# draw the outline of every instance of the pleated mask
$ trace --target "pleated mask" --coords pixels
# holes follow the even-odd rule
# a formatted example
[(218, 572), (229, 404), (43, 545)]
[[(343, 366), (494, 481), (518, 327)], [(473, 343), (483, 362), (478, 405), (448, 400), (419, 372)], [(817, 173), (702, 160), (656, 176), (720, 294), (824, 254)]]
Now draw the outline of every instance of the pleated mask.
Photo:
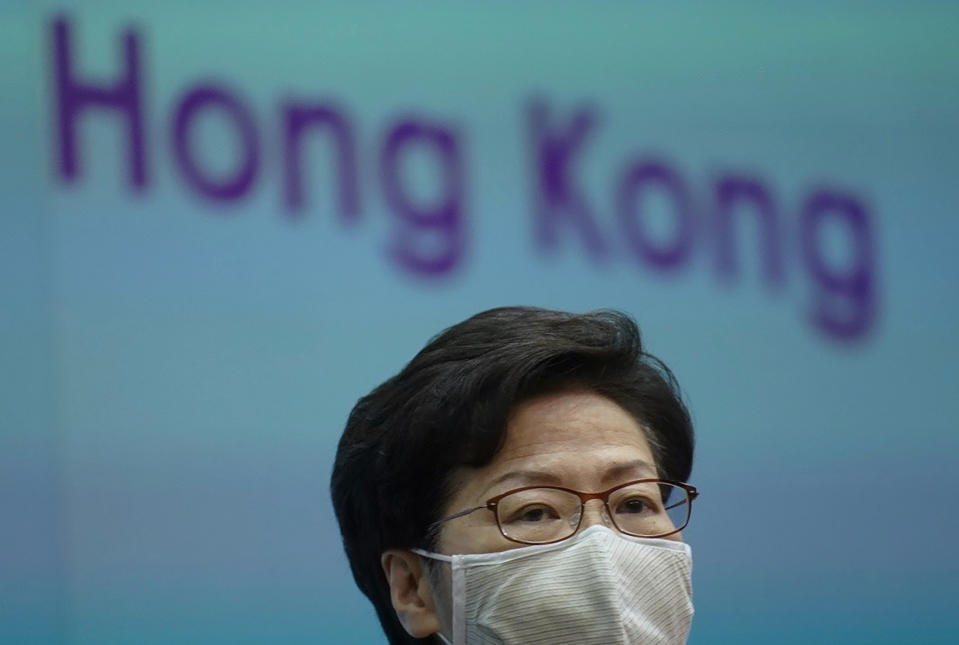
[(691, 549), (686, 543), (670, 540), (631, 537), (597, 524), (567, 540), (553, 544), (528, 546), (495, 553), (452, 555), (439, 554), (413, 549), (422, 556), (451, 563), (452, 645), (526, 645), (575, 643), (579, 645), (681, 645), (686, 643), (693, 614), (691, 587)]

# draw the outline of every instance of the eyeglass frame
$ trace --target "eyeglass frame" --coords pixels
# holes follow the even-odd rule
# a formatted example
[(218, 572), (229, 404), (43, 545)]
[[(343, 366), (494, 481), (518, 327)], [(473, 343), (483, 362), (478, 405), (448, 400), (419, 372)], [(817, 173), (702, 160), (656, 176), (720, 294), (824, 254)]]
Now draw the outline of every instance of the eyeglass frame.
[[(509, 490), (491, 498), (481, 505), (463, 510), (436, 521), (429, 528), (429, 533), (434, 533), (445, 522), (465, 516), (483, 508), (492, 511), (500, 533), (506, 539), (519, 544), (532, 545), (554, 544), (568, 539), (576, 534), (581, 527), (585, 511), (585, 503), (595, 499), (601, 500), (610, 520), (617, 531), (629, 536), (654, 539), (666, 537), (682, 531), (688, 525), (691, 518), (692, 503), (700, 495), (697, 487), (684, 482), (662, 479), (643, 478), (622, 483), (601, 492), (589, 493), (552, 485), (531, 485)], [(562, 538), (545, 542), (531, 542), (510, 537), (502, 526), (497, 508), (499, 501), (512, 494), (533, 489), (544, 489), (557, 490), (571, 493), (579, 497), (581, 506), (578, 523), (575, 528), (569, 535)], [(652, 536), (641, 536), (625, 531), (619, 527), (608, 504), (610, 495), (620, 489), (640, 483), (668, 484), (684, 489), (688, 508), (683, 525), (665, 533)], [(662, 509), (666, 512), (684, 502), (679, 502)]]

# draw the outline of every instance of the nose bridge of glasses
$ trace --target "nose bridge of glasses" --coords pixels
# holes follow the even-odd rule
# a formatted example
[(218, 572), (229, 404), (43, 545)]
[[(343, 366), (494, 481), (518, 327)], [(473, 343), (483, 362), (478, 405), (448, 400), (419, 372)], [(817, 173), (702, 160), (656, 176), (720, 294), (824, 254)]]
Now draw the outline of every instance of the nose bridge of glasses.
[(581, 507), (582, 516), (579, 522), (579, 527), (581, 530), (596, 525), (602, 525), (612, 529), (613, 525), (605, 503), (600, 496), (590, 496), (588, 500), (584, 501)]

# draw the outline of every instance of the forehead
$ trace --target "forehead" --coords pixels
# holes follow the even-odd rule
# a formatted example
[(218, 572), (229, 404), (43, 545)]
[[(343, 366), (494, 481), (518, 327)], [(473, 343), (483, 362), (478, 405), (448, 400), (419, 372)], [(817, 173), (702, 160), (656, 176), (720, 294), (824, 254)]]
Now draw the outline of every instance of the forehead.
[(512, 413), (508, 422), (506, 442), (498, 457), (505, 460), (523, 458), (547, 457), (551, 453), (563, 453), (568, 448), (608, 448), (619, 447), (625, 450), (637, 449), (652, 460), (652, 454), (644, 430), (638, 421), (611, 399), (590, 391), (573, 391), (548, 394), (521, 403)]
[(561, 485), (587, 491), (593, 491), (626, 479), (656, 476), (655, 459), (644, 430), (638, 421), (612, 400), (590, 391), (570, 391), (547, 394), (526, 401), (517, 406), (509, 418), (504, 445), (491, 462), (482, 468), (462, 473), (459, 499), (466, 497), (482, 502), (479, 498), (503, 492), (511, 488), (539, 483)]

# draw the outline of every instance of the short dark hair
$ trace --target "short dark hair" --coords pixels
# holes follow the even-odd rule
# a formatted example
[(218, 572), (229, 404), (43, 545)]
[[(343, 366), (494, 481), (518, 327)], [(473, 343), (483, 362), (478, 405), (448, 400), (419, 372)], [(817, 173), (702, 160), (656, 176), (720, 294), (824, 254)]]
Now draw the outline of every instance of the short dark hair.
[(691, 472), (694, 444), (693, 428), (676, 381), (666, 365), (643, 350), (639, 329), (630, 316), (613, 310), (579, 314), (529, 307), (507, 307), (484, 311), (436, 335), (401, 371), (358, 401), (351, 412), (337, 450), (331, 482), (332, 500), (355, 581), (373, 603), (391, 644), (415, 643), (397, 620), (380, 562), (381, 553), (390, 548), (433, 548), (429, 527), (439, 518), (451, 496), (451, 477), (460, 466), (478, 467), (489, 463), (504, 444), (509, 414), (519, 403), (541, 394), (575, 388), (593, 391), (619, 404), (645, 428), (661, 477), (685, 482)]

